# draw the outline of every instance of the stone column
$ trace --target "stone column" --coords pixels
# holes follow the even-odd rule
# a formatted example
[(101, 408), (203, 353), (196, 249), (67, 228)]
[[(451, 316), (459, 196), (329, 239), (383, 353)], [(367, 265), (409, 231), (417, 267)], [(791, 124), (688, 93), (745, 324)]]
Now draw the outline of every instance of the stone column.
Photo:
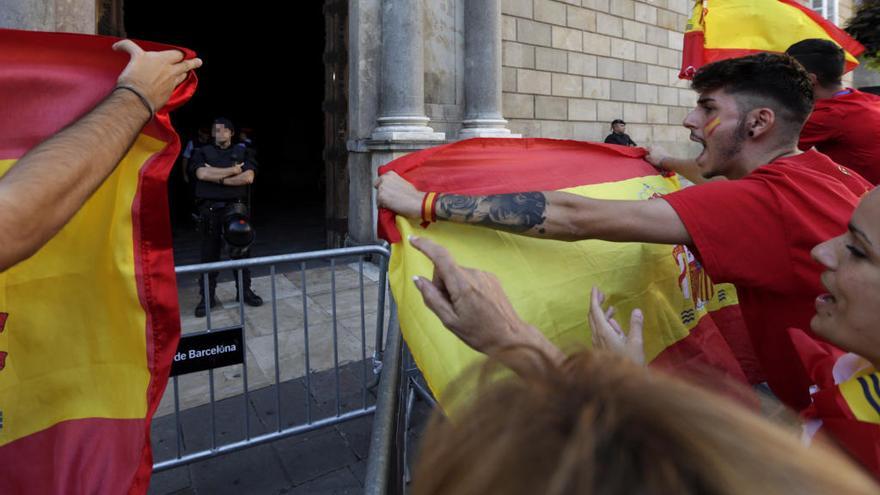
[(464, 26), (465, 36), (465, 81), (465, 115), (459, 135), (461, 139), (476, 137), (520, 137), (510, 133), (502, 114), (502, 51), (501, 30), (502, 20), (500, 0), (465, 0)]
[(382, 33), (380, 106), (377, 126), (373, 131), (371, 139), (377, 141), (441, 141), (445, 139), (445, 133), (437, 133), (427, 125), (429, 120), (425, 113), (424, 102), (424, 83), (423, 0), (382, 0), (381, 9), (381, 27)]

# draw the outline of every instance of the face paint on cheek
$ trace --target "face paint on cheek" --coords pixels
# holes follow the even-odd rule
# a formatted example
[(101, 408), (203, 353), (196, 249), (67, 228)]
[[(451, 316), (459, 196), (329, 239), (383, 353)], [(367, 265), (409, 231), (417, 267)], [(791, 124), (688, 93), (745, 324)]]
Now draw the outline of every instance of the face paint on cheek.
[(703, 128), (704, 137), (710, 137), (714, 132), (721, 122), (719, 117), (717, 117), (708, 124)]

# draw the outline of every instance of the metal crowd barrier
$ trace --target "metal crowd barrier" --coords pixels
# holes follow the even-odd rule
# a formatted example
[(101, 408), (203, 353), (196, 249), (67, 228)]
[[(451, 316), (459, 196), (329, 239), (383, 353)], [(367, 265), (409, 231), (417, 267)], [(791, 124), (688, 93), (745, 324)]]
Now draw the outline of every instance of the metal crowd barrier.
[(413, 447), (410, 436), (411, 417), (416, 397), (424, 401), (432, 408), (436, 408), (436, 402), (421, 380), (421, 375), (403, 339), (397, 324), (397, 316), (395, 311), (391, 317), (393, 321), (389, 326), (385, 365), (382, 371), (377, 394), (377, 400), (367, 464), (365, 480), (365, 495), (407, 494), (407, 487), (411, 480), (410, 463), (413, 456)]
[[(205, 335), (241, 326), (244, 354), (241, 364), (241, 394), (225, 400), (242, 400), (241, 418), (244, 432), (243, 438), (226, 442), (218, 441), (218, 401), (215, 395), (215, 369), (199, 372), (207, 373), (210, 441), (209, 447), (193, 451), (184, 448), (180, 383), (180, 376), (172, 376), (171, 383), (174, 405), (175, 446), (172, 457), (157, 461), (153, 466), (154, 473), (339, 423), (374, 413), (377, 407), (368, 402), (368, 389), (375, 387), (383, 365), (383, 337), (385, 329), (385, 304), (387, 288), (387, 269), (390, 252), (385, 246), (360, 246), (355, 247), (183, 266), (175, 269), (178, 278), (190, 275), (201, 275), (201, 283), (207, 294), (208, 272), (234, 270), (238, 279), (238, 321), (231, 325), (214, 327), (210, 305), (206, 309), (206, 329), (185, 335)], [(302, 371), (305, 384), (304, 419), (296, 424), (284, 426), (282, 418), (282, 386), (279, 347), (278, 299), (276, 295), (276, 279), (280, 265), (283, 273), (297, 273), (301, 291), (304, 367)], [(340, 399), (340, 368), (337, 302), (337, 269), (340, 259), (344, 262), (356, 258), (359, 269), (360, 307), (360, 344), (362, 399), (355, 407), (344, 408)], [(312, 409), (312, 393), (318, 385), (311, 366), (309, 341), (310, 333), (309, 318), (310, 314), (307, 278), (310, 264), (322, 263), (330, 268), (330, 284), (333, 367), (322, 376), (335, 375), (330, 382), (335, 390), (335, 404), (329, 413), (322, 416)], [(264, 304), (271, 305), (274, 354), (274, 382), (259, 390), (250, 390), (248, 382), (248, 323), (243, 302), (242, 270), (268, 267), (271, 280), (271, 293)], [(375, 345), (373, 354), (368, 361), (365, 313), (364, 264), (367, 257), (378, 259), (378, 272)], [(265, 396), (266, 389), (274, 386), (275, 424), (271, 431), (254, 435), (252, 431), (250, 395), (259, 392)], [(393, 298), (389, 305), (391, 315), (395, 313)], [(390, 335), (398, 335), (395, 329)]]

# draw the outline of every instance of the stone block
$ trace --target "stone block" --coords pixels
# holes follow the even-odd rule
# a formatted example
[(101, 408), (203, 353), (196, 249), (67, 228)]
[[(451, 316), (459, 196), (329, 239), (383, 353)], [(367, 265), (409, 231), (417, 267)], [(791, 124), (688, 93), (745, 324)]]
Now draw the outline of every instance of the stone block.
[(608, 124), (595, 122), (585, 123), (587, 122), (573, 122), (573, 138), (579, 140), (585, 141), (602, 142), (608, 133)]
[(668, 4), (667, 0), (641, 0), (648, 4), (655, 7), (656, 8), (660, 8), (664, 9), (668, 8)]
[(634, 4), (635, 4), (633, 0), (612, 0), (610, 3), (610, 12), (615, 15), (625, 18), (632, 19), (635, 17), (635, 11)]
[(667, 142), (684, 141), (688, 141), (689, 132), (687, 129), (681, 126), (667, 125), (653, 125), (652, 128), (653, 137), (654, 141), (663, 141)]
[(581, 96), (583, 92), (582, 81), (582, 77), (575, 75), (553, 73), (552, 76), (552, 94), (556, 96), (577, 97)]
[(619, 79), (623, 79), (623, 63), (621, 60), (602, 57), (597, 57), (597, 75), (602, 78)]
[(555, 72), (568, 72), (568, 52), (562, 50), (539, 47), (535, 49), (535, 54), (536, 68), (539, 70), (543, 70)]
[(573, 51), (582, 51), (583, 41), (582, 31), (558, 26), (552, 26), (552, 47)]
[(513, 68), (506, 67), (502, 67), (502, 90), (509, 92), (517, 92), (517, 69)]
[(502, 13), (524, 18), (533, 18), (533, 0), (501, 0), (501, 7)]
[(559, 25), (566, 26), (566, 5), (562, 4), (555, 0), (534, 0), (534, 19), (538, 21)]
[(568, 4), (575, 6), (581, 6), (581, 1), (579, 0), (559, 0), (561, 1)]
[(694, 107), (698, 98), (696, 92), (690, 89), (678, 89), (679, 95), (679, 106), (690, 108)]
[(502, 45), (502, 60), (504, 66), (534, 69), (536, 67), (535, 54), (535, 48), (534, 46), (513, 42), (504, 41)]
[(658, 64), (658, 47), (644, 43), (636, 43), (636, 61), (651, 64)]
[(612, 101), (597, 101), (597, 119), (602, 122), (610, 122), (614, 120), (623, 117), (623, 103)]
[(508, 122), (508, 126), (512, 133), (521, 135), (524, 137), (540, 137), (540, 126), (538, 122), (530, 119), (531, 120), (512, 120)]
[(517, 41), (534, 45), (547, 46), (551, 46), (551, 27), (549, 24), (541, 23), (523, 19), (517, 19)]
[(643, 123), (647, 121), (647, 105), (636, 103), (623, 103), (623, 119), (628, 122)]
[(647, 82), (647, 65), (639, 62), (623, 61), (624, 79), (628, 81), (641, 82)]
[(540, 121), (540, 136), (545, 138), (566, 139), (571, 139), (573, 136), (573, 127), (571, 122), (563, 121)]
[(502, 15), (502, 40), (516, 40), (516, 18), (506, 15)]
[(648, 24), (657, 24), (657, 15), (658, 11), (656, 7), (642, 3), (635, 3), (635, 20)]
[(675, 68), (679, 67), (681, 60), (681, 52), (667, 48), (657, 48), (658, 60), (658, 64), (665, 67)]
[[(658, 88), (658, 103), (665, 105), (678, 105), (678, 90), (675, 88), (671, 88), (662, 86)], [(649, 69), (649, 76), (650, 74), (650, 67)], [(650, 76), (649, 79), (650, 82)]]
[(676, 12), (680, 14), (689, 15), (693, 6), (693, 2), (689, 0), (667, 0), (669, 10)]
[(622, 37), (622, 22), (621, 18), (601, 13), (597, 13), (597, 21), (596, 31), (601, 34), (618, 37)]
[(668, 47), (675, 50), (681, 51), (683, 48), (683, 27), (682, 30), (676, 31), (668, 31)]
[(596, 101), (583, 99), (568, 99), (568, 120), (585, 121), (595, 121), (597, 117)]
[(606, 12), (606, 13), (610, 11), (610, 0), (582, 0), (582, 6), (599, 12)]
[(653, 85), (645, 84), (640, 84), (636, 83), (636, 96), (635, 101), (641, 103), (650, 103), (654, 104), (658, 103), (658, 87)]
[(517, 92), (529, 94), (543, 94), (547, 95), (551, 94), (551, 74), (548, 72), (544, 72), (525, 69), (517, 69)]
[[(656, 22), (655, 24), (659, 27), (674, 31), (680, 31), (679, 27), (677, 24), (678, 17), (676, 13), (666, 10), (658, 10), (656, 18)], [(681, 30), (683, 30), (685, 26), (681, 26)]]
[(568, 119), (568, 113), (567, 99), (559, 97), (537, 96), (535, 99), (535, 118), (548, 120), (555, 119)]
[(622, 24), (623, 38), (637, 42), (646, 43), (646, 30), (647, 26), (644, 24), (626, 19), (623, 19)]
[(690, 108), (678, 107), (668, 107), (668, 123), (681, 125), (688, 114), (690, 112)]
[(660, 46), (665, 47), (668, 45), (668, 39), (667, 30), (649, 24), (646, 28), (646, 34), (647, 42), (651, 44)]
[(589, 77), (583, 77), (583, 96), (586, 98), (601, 99), (605, 100), (610, 99), (610, 86), (611, 82), (607, 79), (601, 79)]
[(611, 38), (600, 34), (585, 32), (583, 34), (583, 52), (597, 55), (608, 56), (610, 55), (610, 46)]
[(647, 82), (653, 84), (661, 85), (665, 86), (668, 82), (667, 69), (660, 67), (652, 65), (648, 65), (646, 71), (647, 69)]
[(633, 41), (625, 40), (619, 40), (615, 39), (611, 41), (611, 56), (625, 60), (635, 60), (635, 44)]
[(567, 6), (567, 26), (572, 28), (590, 32), (595, 32), (596, 28), (596, 13), (587, 9), (571, 6)]
[(635, 101), (636, 97), (636, 83), (619, 81), (613, 81), (610, 86), (611, 88), (611, 99), (616, 101), (627, 102)]
[(519, 118), (534, 118), (534, 96), (528, 95), (504, 92), (502, 98), (502, 104), (503, 114), (506, 119)]
[(627, 133), (630, 135), (631, 139), (639, 145), (646, 145), (652, 142), (652, 129), (650, 125), (644, 125), (636, 123), (632, 124), (627, 124)]
[(570, 52), (568, 54), (568, 72), (572, 74), (576, 74), (588, 76), (595, 76), (597, 73), (597, 56), (580, 53)]
[(659, 105), (648, 105), (647, 110), (647, 122), (654, 124), (668, 124), (668, 107)]

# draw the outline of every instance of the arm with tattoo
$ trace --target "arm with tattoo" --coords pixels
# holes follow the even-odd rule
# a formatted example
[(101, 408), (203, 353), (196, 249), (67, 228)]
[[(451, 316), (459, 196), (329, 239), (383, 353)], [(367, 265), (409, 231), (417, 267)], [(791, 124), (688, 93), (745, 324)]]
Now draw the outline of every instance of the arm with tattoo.
[[(570, 241), (593, 239), (623, 242), (648, 242), (674, 244), (691, 244), (690, 236), (674, 209), (663, 199), (635, 201), (593, 199), (559, 191), (531, 192), (484, 195), (467, 195), (444, 193), (438, 194), (434, 212), (438, 219), (479, 225), (531, 237)], [(420, 218), (420, 208), (425, 194), (395, 173), (391, 172), (380, 177), (376, 182), (378, 204), (410, 218)]]

